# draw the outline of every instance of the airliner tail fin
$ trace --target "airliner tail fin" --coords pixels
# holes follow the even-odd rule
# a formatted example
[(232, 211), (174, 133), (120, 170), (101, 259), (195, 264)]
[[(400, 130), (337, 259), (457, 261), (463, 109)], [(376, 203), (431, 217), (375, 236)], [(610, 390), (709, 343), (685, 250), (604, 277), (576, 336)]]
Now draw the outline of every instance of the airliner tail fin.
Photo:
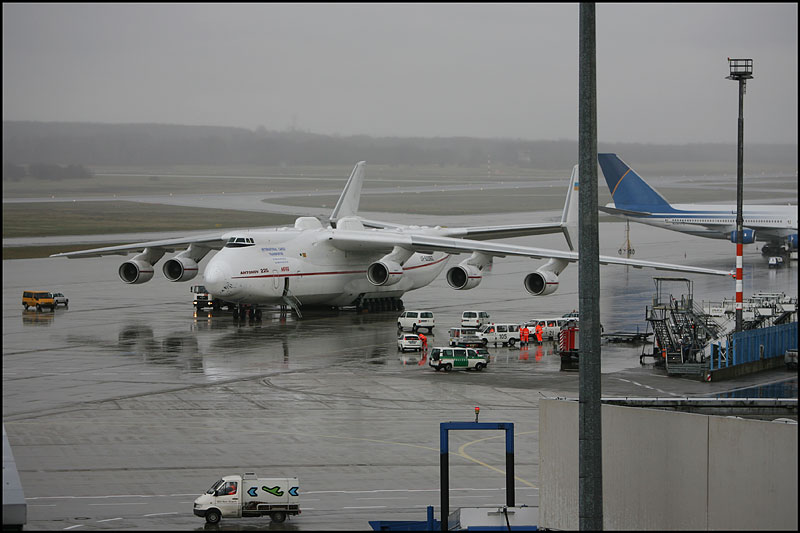
[(669, 202), (647, 183), (630, 167), (615, 154), (611, 153), (598, 154), (598, 160), (616, 208), (634, 211), (644, 211), (648, 212), (659, 211), (670, 208)]
[(360, 161), (355, 166), (347, 182), (339, 199), (330, 216), (331, 225), (335, 227), (337, 221), (342, 218), (357, 215), (359, 204), (361, 191), (365, 173), (366, 161)]

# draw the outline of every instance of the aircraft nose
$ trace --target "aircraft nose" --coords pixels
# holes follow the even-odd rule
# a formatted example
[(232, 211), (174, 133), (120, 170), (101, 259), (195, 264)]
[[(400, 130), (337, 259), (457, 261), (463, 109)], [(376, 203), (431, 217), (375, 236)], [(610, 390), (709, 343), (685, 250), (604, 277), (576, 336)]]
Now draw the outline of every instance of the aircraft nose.
[(211, 259), (205, 270), (204, 276), (205, 280), (205, 286), (210, 293), (216, 296), (224, 296), (230, 284), (230, 277), (227, 267), (215, 258)]

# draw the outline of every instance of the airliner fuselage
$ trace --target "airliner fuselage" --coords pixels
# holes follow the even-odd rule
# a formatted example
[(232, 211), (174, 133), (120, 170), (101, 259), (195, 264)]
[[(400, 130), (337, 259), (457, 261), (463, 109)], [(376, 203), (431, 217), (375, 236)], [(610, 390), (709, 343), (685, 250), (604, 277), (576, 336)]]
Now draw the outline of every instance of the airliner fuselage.
[(431, 283), (446, 265), (449, 254), (439, 252), (431, 253), (415, 253), (403, 264), (401, 280), (387, 286), (377, 286), (369, 282), (365, 273), (369, 265), (382, 257), (384, 253), (343, 251), (330, 244), (331, 228), (313, 231), (281, 228), (276, 230), (237, 232), (232, 241), (210, 259), (205, 269), (205, 286), (212, 295), (228, 301), (267, 305), (284, 303), (284, 296), (289, 293), (303, 305), (320, 305), (343, 306), (354, 304), (358, 300), (374, 298), (401, 297), (405, 292), (423, 287)]

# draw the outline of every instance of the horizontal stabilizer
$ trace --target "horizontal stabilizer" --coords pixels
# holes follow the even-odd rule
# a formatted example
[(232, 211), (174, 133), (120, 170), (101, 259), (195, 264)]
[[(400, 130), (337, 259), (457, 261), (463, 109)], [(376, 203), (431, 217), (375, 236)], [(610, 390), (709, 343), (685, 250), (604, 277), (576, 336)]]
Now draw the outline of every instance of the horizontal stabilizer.
[(652, 213), (644, 211), (636, 211), (628, 209), (620, 209), (615, 207), (611, 207), (607, 205), (608, 206), (599, 206), (598, 209), (603, 212), (614, 215), (641, 216), (648, 216), (652, 214)]

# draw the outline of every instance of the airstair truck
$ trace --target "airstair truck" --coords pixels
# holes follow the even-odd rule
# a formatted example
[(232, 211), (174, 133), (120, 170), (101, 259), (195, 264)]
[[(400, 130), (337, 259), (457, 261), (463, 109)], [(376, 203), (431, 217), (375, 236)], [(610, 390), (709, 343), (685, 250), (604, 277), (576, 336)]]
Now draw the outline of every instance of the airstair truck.
[(195, 500), (193, 512), (196, 516), (204, 517), (207, 523), (216, 524), (223, 518), (257, 517), (269, 516), (273, 522), (282, 523), (287, 517), (300, 514), (299, 503), (299, 478), (259, 478), (254, 472), (247, 472), (242, 475), (228, 475), (217, 481), (202, 495)]

